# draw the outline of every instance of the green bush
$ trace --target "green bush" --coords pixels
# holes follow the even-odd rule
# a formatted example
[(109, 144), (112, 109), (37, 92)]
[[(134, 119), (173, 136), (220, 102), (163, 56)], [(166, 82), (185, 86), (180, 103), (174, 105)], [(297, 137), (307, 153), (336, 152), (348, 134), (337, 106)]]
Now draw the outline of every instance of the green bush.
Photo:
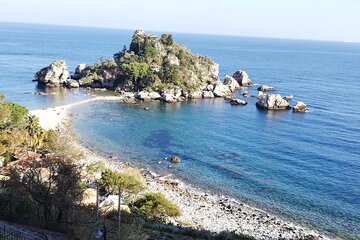
[(165, 197), (162, 193), (146, 193), (145, 195), (134, 202), (133, 205), (135, 207), (144, 215), (151, 218), (158, 218), (162, 219), (167, 216), (172, 217), (180, 216), (180, 210), (177, 205), (171, 202), (167, 199)]
[(0, 130), (5, 130), (3, 129), (11, 128), (24, 127), (26, 124), (27, 119), (29, 111), (24, 107), (15, 103), (3, 102), (1, 103), (0, 104)]
[(99, 183), (102, 189), (112, 193), (114, 193), (118, 192), (118, 188), (120, 187), (120, 191), (125, 192), (131, 193), (135, 193), (141, 191), (143, 188), (142, 184), (135, 176), (123, 173), (121, 173), (107, 169), (103, 172), (100, 180)]

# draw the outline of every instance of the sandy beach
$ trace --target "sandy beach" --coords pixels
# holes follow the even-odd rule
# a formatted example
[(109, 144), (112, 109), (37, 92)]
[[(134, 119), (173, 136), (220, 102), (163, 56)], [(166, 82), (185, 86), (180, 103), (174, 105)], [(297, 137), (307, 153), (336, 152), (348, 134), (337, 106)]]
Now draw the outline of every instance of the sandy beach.
[[(203, 189), (196, 188), (170, 177), (161, 177), (147, 169), (139, 169), (146, 179), (146, 185), (149, 191), (158, 192), (162, 192), (169, 199), (180, 207), (182, 214), (181, 216), (172, 220), (174, 224), (181, 225), (218, 232), (226, 230), (250, 235), (258, 239), (306, 239), (312, 237), (315, 239), (335, 239), (326, 236), (318, 232), (283, 219), (258, 208), (255, 208), (236, 199), (218, 194), (214, 194), (207, 192)], [(68, 113), (70, 108), (83, 104), (90, 103), (96, 101), (121, 101), (123, 97), (97, 97), (90, 99), (67, 105), (51, 108), (30, 111), (30, 114), (37, 116), (39, 118), (41, 126), (45, 129), (55, 129), (61, 125), (66, 119), (70, 118)], [(85, 153), (82, 162), (92, 163), (90, 162), (104, 161), (108, 167), (120, 170), (125, 167), (125, 164), (94, 152), (77, 142), (77, 147)]]
[(43, 129), (48, 130), (52, 129), (53, 130), (54, 130), (59, 126), (69, 117), (68, 110), (73, 107), (98, 101), (119, 101), (123, 99), (123, 97), (113, 96), (99, 96), (93, 98), (61, 106), (41, 109), (36, 110), (32, 110), (31, 109), (30, 114), (39, 118), (40, 125), (41, 125)]

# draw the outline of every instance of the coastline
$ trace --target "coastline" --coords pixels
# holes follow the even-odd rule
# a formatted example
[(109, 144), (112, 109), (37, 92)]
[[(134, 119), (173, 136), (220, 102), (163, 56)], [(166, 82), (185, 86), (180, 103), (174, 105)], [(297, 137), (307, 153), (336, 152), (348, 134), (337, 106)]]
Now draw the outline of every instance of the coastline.
[[(178, 180), (167, 176), (160, 176), (147, 169), (137, 169), (145, 178), (145, 184), (148, 190), (150, 191), (163, 193), (167, 198), (179, 206), (183, 215), (171, 220), (176, 225), (178, 225), (217, 232), (227, 230), (249, 235), (259, 239), (307, 239), (313, 237), (313, 239), (333, 239), (318, 232), (284, 219), (280, 217), (260, 209), (251, 206), (236, 199), (218, 194), (207, 193), (204, 189), (196, 188), (189, 184), (185, 184)], [(73, 107), (84, 104), (96, 101), (119, 101), (123, 99), (122, 97), (108, 97), (97, 97), (66, 105), (50, 108), (30, 111), (30, 114), (38, 117), (41, 125), (45, 130), (54, 129), (60, 129), (62, 124), (71, 117), (68, 111)], [(79, 140), (75, 140), (74, 146), (85, 154), (80, 162), (88, 164), (101, 161), (105, 163), (107, 167), (121, 171), (127, 165), (114, 159), (106, 158), (84, 146)]]

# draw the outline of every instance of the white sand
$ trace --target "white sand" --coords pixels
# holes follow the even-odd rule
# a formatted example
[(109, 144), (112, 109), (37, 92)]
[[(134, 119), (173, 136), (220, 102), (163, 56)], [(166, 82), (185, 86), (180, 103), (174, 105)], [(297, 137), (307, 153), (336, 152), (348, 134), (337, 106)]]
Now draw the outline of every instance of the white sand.
[(39, 118), (39, 121), (42, 128), (46, 130), (50, 130), (50, 129), (54, 130), (68, 118), (68, 110), (73, 107), (80, 105), (89, 103), (97, 101), (119, 101), (123, 99), (123, 97), (113, 96), (101, 96), (93, 98), (61, 106), (30, 111), (30, 115), (33, 115)]

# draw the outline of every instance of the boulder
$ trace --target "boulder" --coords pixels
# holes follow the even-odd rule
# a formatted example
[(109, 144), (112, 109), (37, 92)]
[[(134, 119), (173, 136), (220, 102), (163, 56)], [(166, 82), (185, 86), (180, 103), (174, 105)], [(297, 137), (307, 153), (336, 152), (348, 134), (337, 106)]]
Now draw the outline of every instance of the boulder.
[(232, 104), (230, 105), (247, 105), (247, 102), (243, 100), (234, 98), (235, 99), (231, 99), (228, 101)]
[(140, 99), (138, 100), (146, 101), (150, 101), (151, 99), (151, 97), (150, 97), (148, 92), (142, 91), (138, 93), (137, 92), (136, 98)]
[(211, 91), (215, 90), (214, 89), (214, 85), (210, 84), (209, 83), (206, 87), (206, 90)]
[(223, 97), (227, 96), (231, 94), (231, 91), (228, 85), (223, 85), (223, 83), (219, 81), (218, 81), (215, 87), (213, 92), (215, 97)]
[(289, 102), (293, 99), (293, 95), (288, 95), (290, 96), (284, 96), (283, 99)]
[(203, 93), (200, 91), (194, 91), (196, 92), (192, 92), (189, 94), (189, 98), (194, 99), (199, 99), (203, 97)]
[(172, 156), (171, 158), (171, 162), (174, 163), (180, 163), (181, 161), (181, 159), (177, 156)]
[(202, 97), (205, 98), (214, 98), (214, 95), (212, 91), (203, 91), (202, 93)]
[(177, 99), (174, 99), (174, 95), (170, 93), (163, 93), (161, 97), (161, 99), (165, 102), (170, 102), (168, 103), (173, 102), (177, 102)]
[(267, 95), (262, 91), (259, 91), (258, 94), (257, 98), (260, 99), (261, 99)]
[(72, 79), (70, 79), (66, 81), (66, 87), (71, 88), (79, 88), (79, 84), (76, 80)]
[(271, 86), (263, 85), (259, 87), (256, 89), (259, 91), (265, 92), (268, 91), (276, 91), (277, 89)]
[(264, 97), (257, 101), (256, 105), (259, 109), (260, 108), (268, 110), (284, 110), (289, 108), (289, 102), (283, 99), (280, 94), (266, 94)]
[(251, 86), (253, 85), (253, 83), (250, 79), (248, 75), (245, 71), (240, 70), (236, 71), (233, 75), (233, 77), (240, 85), (241, 86), (246, 86), (244, 87)]
[(149, 92), (149, 97), (154, 100), (158, 100), (162, 97), (161, 96), (158, 92), (151, 92), (150, 94)]
[(225, 80), (224, 78), (223, 84), (229, 86), (230, 90), (233, 92), (234, 92), (239, 89), (240, 89), (240, 85), (239, 84), (233, 77), (226, 75)]
[(78, 80), (84, 77), (84, 74), (83, 74), (86, 67), (86, 64), (79, 64), (75, 69), (74, 75), (72, 77), (73, 79)]
[(293, 112), (306, 112), (310, 110), (308, 109), (306, 104), (304, 102), (298, 101), (297, 103), (293, 108)]
[(60, 84), (65, 84), (70, 75), (69, 72), (68, 68), (65, 61), (61, 60), (57, 60), (50, 64), (49, 66), (42, 69), (35, 74), (35, 79), (33, 79), (39, 83), (44, 84), (47, 86), (54, 87), (62, 85)]

